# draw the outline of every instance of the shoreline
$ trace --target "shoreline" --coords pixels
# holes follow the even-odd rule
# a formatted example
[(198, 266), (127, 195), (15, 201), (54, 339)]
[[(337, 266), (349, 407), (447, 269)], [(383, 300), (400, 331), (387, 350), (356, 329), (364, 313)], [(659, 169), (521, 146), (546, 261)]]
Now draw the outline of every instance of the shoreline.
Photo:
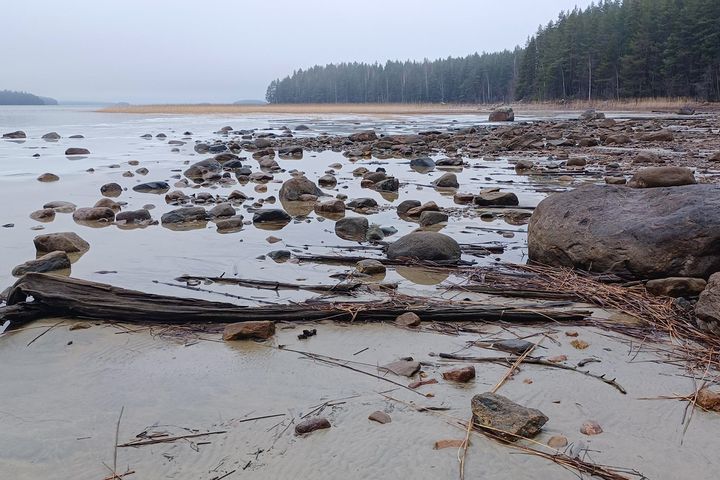
[[(461, 115), (486, 114), (500, 104), (355, 104), (340, 103), (336, 104), (276, 104), (254, 105), (214, 104), (159, 104), (112, 106), (97, 109), (103, 113), (148, 114), (186, 114), (190, 115), (205, 114), (326, 114), (413, 115), (431, 114), (442, 115)], [(526, 103), (518, 102), (510, 104), (517, 113), (547, 111), (583, 111), (590, 108), (601, 110), (642, 112), (647, 111), (664, 111), (668, 113), (674, 113), (681, 107), (689, 105), (700, 112), (720, 110), (720, 104), (702, 103), (693, 102), (686, 99), (642, 99), (627, 101), (610, 101), (540, 102)]]

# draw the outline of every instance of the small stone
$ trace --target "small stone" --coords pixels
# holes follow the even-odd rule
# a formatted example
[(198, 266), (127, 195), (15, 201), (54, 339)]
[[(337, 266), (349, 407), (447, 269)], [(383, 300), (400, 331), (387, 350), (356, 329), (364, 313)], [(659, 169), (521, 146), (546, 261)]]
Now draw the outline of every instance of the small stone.
[(77, 322), (72, 325), (67, 329), (71, 331), (79, 330), (88, 329), (92, 327), (93, 326), (89, 323), (85, 322)]
[[(543, 413), (536, 409), (525, 407), (515, 403), (503, 396), (488, 392), (473, 396), (471, 403), (474, 421), (482, 427), (492, 427), (491, 431), (506, 440), (512, 442), (517, 441), (520, 437), (531, 438), (538, 434), (548, 419)], [(508, 433), (500, 433), (496, 430), (502, 431)]]
[(567, 361), (568, 357), (565, 355), (558, 355), (556, 356), (548, 357), (547, 360), (552, 363), (559, 363)]
[(415, 389), (425, 385), (436, 384), (439, 382), (434, 378), (432, 379), (415, 381), (410, 383), (407, 388), (414, 389)]
[(442, 375), (445, 380), (463, 383), (466, 383), (475, 378), (476, 372), (474, 366), (469, 366), (461, 368), (451, 370), (442, 373)]
[(559, 449), (567, 446), (568, 444), (568, 440), (567, 438), (563, 436), (557, 435), (558, 436), (553, 436), (548, 440), (547, 445), (552, 448), (557, 449)]
[(386, 365), (383, 368), (397, 375), (402, 376), (411, 377), (417, 373), (420, 369), (420, 363), (416, 361), (410, 360), (402, 359)]
[(464, 448), (464, 440), (445, 439), (447, 440), (439, 440), (435, 442), (434, 447), (435, 450), (439, 450), (449, 448)]
[(377, 422), (381, 424), (386, 424), (391, 422), (392, 421), (390, 416), (386, 413), (381, 411), (376, 411), (369, 415), (368, 419)]
[(706, 387), (700, 389), (697, 394), (696, 401), (698, 405), (706, 410), (720, 412), (720, 392), (712, 390)]
[(565, 334), (566, 336), (571, 337), (578, 337), (579, 333), (576, 331), (566, 331)]
[(321, 429), (326, 429), (331, 428), (331, 424), (326, 418), (322, 417), (313, 417), (305, 420), (297, 424), (295, 428), (295, 432), (297, 435), (301, 435), (313, 432), (313, 431)]
[(575, 348), (579, 350), (583, 350), (589, 347), (589, 343), (586, 342), (582, 340), (576, 339), (570, 342), (571, 345)]
[(223, 340), (228, 341), (252, 339), (257, 339), (264, 340), (269, 338), (275, 334), (275, 323), (271, 321), (249, 321), (247, 322), (240, 322), (227, 325), (223, 333)]
[(405, 312), (397, 317), (395, 321), (396, 325), (406, 327), (416, 327), (420, 326), (421, 322), (421, 318), (416, 314), (412, 312)]
[(595, 421), (590, 420), (583, 423), (583, 424), (580, 430), (581, 433), (589, 436), (596, 435), (603, 433), (602, 427)]
[(386, 273), (386, 267), (379, 261), (370, 259), (358, 261), (356, 265), (356, 270), (360, 273), (368, 275), (378, 275)]
[(57, 175), (50, 173), (44, 173), (37, 178), (38, 181), (43, 182), (54, 182), (59, 180), (59, 178)]

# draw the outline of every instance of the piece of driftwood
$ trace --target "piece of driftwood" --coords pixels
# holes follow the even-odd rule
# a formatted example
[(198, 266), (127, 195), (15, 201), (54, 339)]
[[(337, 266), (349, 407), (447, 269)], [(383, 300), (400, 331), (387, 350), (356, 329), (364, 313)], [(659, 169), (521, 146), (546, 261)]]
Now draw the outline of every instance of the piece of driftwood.
[[(424, 321), (461, 321), (466, 322), (485, 321), (532, 322), (580, 322), (590, 314), (586, 311), (492, 306), (471, 302), (454, 302), (424, 298), (402, 297), (386, 301), (337, 303), (333, 302), (311, 302), (252, 307), (202, 300), (152, 294), (120, 288), (100, 283), (41, 273), (29, 273), (18, 280), (13, 286), (8, 297), (8, 307), (0, 307), (0, 321), (10, 320), (13, 328), (34, 319), (56, 316), (64, 316), (142, 324), (226, 323), (263, 320), (280, 321), (313, 321), (327, 319), (346, 321), (393, 321), (398, 315), (412, 310)], [(25, 303), (31, 297), (32, 303)]]
[(184, 282), (196, 280), (199, 281), (210, 281), (214, 283), (237, 285), (243, 287), (271, 290), (305, 290), (314, 292), (329, 293), (350, 293), (360, 288), (363, 284), (358, 282), (352, 283), (341, 283), (330, 285), (310, 285), (271, 281), (238, 278), (232, 277), (206, 277), (185, 275), (177, 278), (177, 281)]

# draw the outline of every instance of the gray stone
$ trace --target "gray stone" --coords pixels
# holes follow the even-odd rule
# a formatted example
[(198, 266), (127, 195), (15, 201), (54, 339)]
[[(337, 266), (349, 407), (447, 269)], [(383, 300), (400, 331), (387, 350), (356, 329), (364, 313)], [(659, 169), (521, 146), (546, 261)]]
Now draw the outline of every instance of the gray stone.
[(201, 222), (209, 220), (209, 213), (202, 207), (182, 207), (184, 208), (175, 209), (163, 214), (161, 218), (161, 223), (166, 224), (174, 224), (190, 222)]
[(533, 438), (539, 433), (548, 419), (542, 412), (536, 409), (524, 407), (500, 395), (488, 392), (476, 395), (471, 399), (471, 407), (474, 422), (482, 427), (486, 427), (492, 433), (497, 435), (505, 440), (512, 442), (516, 441), (520, 438)]
[(35, 237), (34, 242), (37, 253), (47, 253), (55, 251), (62, 251), (68, 253), (84, 253), (90, 249), (90, 244), (84, 240), (74, 232), (61, 232), (57, 233), (46, 234)]
[(144, 193), (149, 193), (162, 194), (167, 192), (170, 188), (169, 184), (163, 181), (157, 181), (153, 182), (149, 182), (140, 184), (133, 187), (133, 191)]
[(53, 251), (34, 260), (31, 260), (15, 267), (12, 271), (12, 275), (18, 277), (31, 272), (42, 273), (68, 269), (72, 266), (70, 260), (65, 252), (61, 251)]
[(494, 109), (490, 114), (488, 120), (491, 122), (509, 122), (514, 121), (515, 118), (513, 109), (508, 106), (503, 106)]
[(432, 182), (435, 187), (440, 188), (459, 188), (459, 184), (457, 178), (457, 176), (453, 173), (446, 173), (440, 177)]
[(140, 210), (129, 211), (125, 211), (121, 212), (116, 215), (115, 220), (118, 223), (123, 222), (126, 224), (137, 224), (146, 223), (152, 221), (151, 213), (146, 209), (138, 209)]
[(303, 176), (289, 179), (280, 187), (279, 196), (280, 201), (299, 201), (303, 195), (311, 195), (317, 197), (324, 195), (315, 183)]
[(568, 192), (552, 194), (541, 202), (534, 212), (529, 225), (528, 246), (530, 260), (546, 265), (574, 267), (597, 272), (611, 272), (634, 278), (648, 278), (687, 277), (705, 278), (720, 270), (720, 217), (720, 186), (707, 184), (664, 188), (638, 189), (609, 185), (590, 185)]
[(74, 211), (72, 215), (74, 220), (80, 222), (112, 222), (115, 218), (115, 213), (111, 208), (103, 207), (87, 207), (85, 208), (79, 208)]
[(448, 215), (444, 213), (436, 211), (425, 211), (421, 213), (418, 221), (421, 226), (429, 226), (438, 224), (443, 223), (448, 221)]
[(190, 166), (184, 173), (186, 177), (198, 183), (200, 183), (205, 180), (219, 178), (222, 171), (222, 166), (218, 161), (213, 158), (210, 158), (196, 163)]
[(666, 167), (649, 167), (638, 170), (633, 176), (627, 186), (637, 188), (649, 188), (666, 187), (692, 185), (697, 183), (692, 170), (686, 167), (668, 166)]
[(369, 228), (369, 223), (366, 217), (347, 217), (337, 221), (335, 224), (335, 232), (338, 237), (346, 240), (357, 241), (364, 241)]
[(404, 258), (451, 263), (456, 263), (460, 260), (461, 254), (461, 249), (457, 242), (452, 238), (446, 235), (434, 232), (414, 232), (400, 238), (389, 246), (387, 253), (387, 257), (394, 260)]
[(480, 206), (515, 206), (519, 205), (519, 200), (515, 193), (511, 192), (489, 192), (481, 193), (473, 199), (474, 204)]
[(714, 273), (710, 277), (706, 287), (701, 294), (695, 306), (695, 312), (697, 319), (697, 324), (702, 329), (720, 335), (720, 273)]
[(680, 297), (695, 296), (699, 295), (706, 287), (707, 283), (704, 279), (699, 278), (677, 277), (649, 280), (646, 284), (646, 288), (648, 292), (654, 295), (659, 296)]
[(272, 223), (285, 224), (289, 223), (293, 218), (284, 211), (285, 210), (279, 209), (265, 209), (254, 212), (253, 219), (253, 223), (259, 224), (268, 223)]

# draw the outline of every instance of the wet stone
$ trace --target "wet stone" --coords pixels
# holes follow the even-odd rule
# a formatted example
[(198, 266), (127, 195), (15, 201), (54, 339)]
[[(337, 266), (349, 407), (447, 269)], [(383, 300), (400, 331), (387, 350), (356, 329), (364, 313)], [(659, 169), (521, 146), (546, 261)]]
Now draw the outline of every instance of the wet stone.
[(300, 422), (301, 423), (296, 424), (295, 431), (296, 435), (302, 435), (310, 433), (318, 430), (331, 428), (331, 424), (326, 418), (322, 417), (313, 417)]
[(541, 411), (520, 405), (503, 396), (488, 392), (472, 397), (471, 406), (474, 422), (483, 427), (488, 427), (492, 428), (491, 432), (510, 442), (518, 441), (519, 437), (532, 438), (538, 434), (548, 419)]
[(230, 324), (225, 327), (223, 334), (223, 340), (227, 341), (246, 340), (264, 340), (272, 337), (275, 333), (275, 323), (271, 321), (249, 321)]
[(390, 416), (386, 413), (382, 411), (376, 411), (372, 413), (371, 413), (368, 418), (369, 420), (374, 421), (381, 424), (386, 424), (391, 422), (392, 421)]

